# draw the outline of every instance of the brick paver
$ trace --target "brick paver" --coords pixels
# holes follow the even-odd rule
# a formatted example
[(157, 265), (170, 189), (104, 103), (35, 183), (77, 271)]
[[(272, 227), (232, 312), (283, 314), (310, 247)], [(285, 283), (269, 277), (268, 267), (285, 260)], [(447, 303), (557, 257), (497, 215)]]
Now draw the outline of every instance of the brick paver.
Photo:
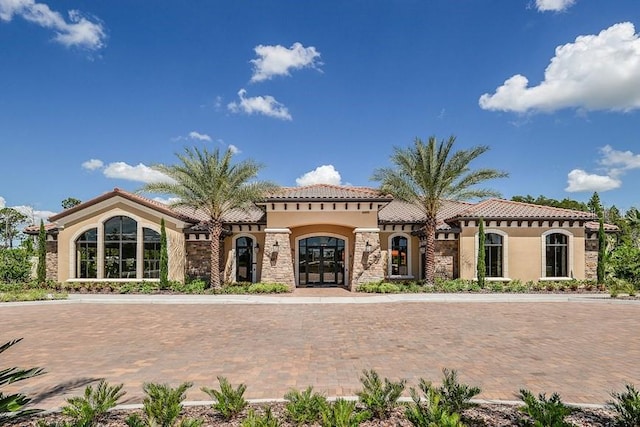
[(187, 397), (192, 400), (208, 399), (200, 386), (218, 387), (216, 377), (223, 374), (234, 384), (247, 383), (246, 398), (280, 398), (289, 388), (311, 386), (330, 395), (354, 395), (359, 387), (358, 377), (363, 369), (375, 369), (383, 376), (408, 379), (414, 387), (420, 377), (439, 382), (442, 367), (457, 369), (462, 380), (482, 387), (481, 398), (512, 400), (521, 386), (536, 392), (559, 392), (565, 402), (604, 403), (612, 390), (621, 390), (625, 381), (640, 385), (640, 304), (582, 303), (478, 303), (407, 302), (380, 304), (239, 304), (233, 305), (75, 304), (0, 306), (3, 341), (24, 336), (24, 341), (2, 355), (0, 366), (44, 367), (48, 374), (18, 384), (20, 390), (35, 397), (39, 407), (47, 408), (61, 405), (66, 397), (80, 393), (85, 385), (102, 377), (113, 383), (125, 383), (127, 403), (140, 403), (142, 395), (141, 387), (144, 381), (164, 382), (176, 385), (185, 380), (195, 383)]

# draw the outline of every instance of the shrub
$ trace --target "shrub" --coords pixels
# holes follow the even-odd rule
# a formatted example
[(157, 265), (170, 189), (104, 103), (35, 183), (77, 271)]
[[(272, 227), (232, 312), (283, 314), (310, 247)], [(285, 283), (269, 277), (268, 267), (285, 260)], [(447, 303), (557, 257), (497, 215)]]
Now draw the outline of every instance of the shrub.
[(285, 293), (289, 292), (289, 288), (287, 285), (279, 283), (257, 283), (249, 285), (247, 292), (251, 294), (258, 293)]
[(610, 278), (607, 282), (607, 287), (612, 298), (616, 298), (620, 293), (625, 293), (631, 296), (635, 296), (635, 287), (625, 279), (615, 278)]
[(103, 379), (99, 383), (95, 389), (91, 385), (85, 388), (83, 397), (74, 397), (67, 399), (67, 405), (62, 408), (62, 413), (68, 417), (72, 418), (76, 427), (88, 427), (97, 425), (105, 416), (108, 410), (114, 407), (118, 404), (118, 400), (126, 393), (122, 391), (123, 383), (116, 386), (111, 386)]
[(357, 292), (372, 293), (377, 293), (379, 288), (379, 285), (382, 283), (379, 281), (375, 282), (370, 282), (361, 284), (357, 286)]
[(423, 393), (422, 399), (415, 388), (411, 388), (410, 392), (413, 403), (408, 405), (405, 411), (405, 416), (411, 424), (417, 427), (463, 427), (459, 414), (455, 413), (449, 413), (446, 408), (442, 403), (442, 396), (430, 384), (421, 379), (419, 386)]
[(489, 288), (491, 292), (503, 292), (504, 288), (503, 283), (499, 281), (493, 281), (489, 282)]
[(634, 385), (626, 384), (625, 387), (626, 391), (620, 393), (612, 392), (611, 395), (614, 400), (607, 403), (616, 413), (615, 422), (615, 426), (620, 427), (635, 427), (640, 425), (640, 392), (635, 389)]
[(241, 383), (235, 390), (225, 377), (218, 376), (217, 378), (219, 382), (220, 390), (210, 389), (212, 388), (202, 387), (201, 390), (208, 394), (214, 401), (212, 408), (218, 411), (224, 419), (229, 420), (242, 412), (248, 403), (243, 396), (247, 386)]
[(246, 419), (242, 421), (241, 426), (244, 427), (278, 427), (282, 424), (277, 418), (272, 415), (271, 408), (267, 407), (263, 415), (258, 415), (253, 408), (249, 410), (248, 414)]
[(319, 393), (313, 393), (313, 387), (309, 386), (308, 388), (301, 392), (297, 390), (290, 390), (284, 397), (287, 401), (285, 408), (289, 418), (299, 425), (304, 424), (312, 424), (319, 421), (322, 416), (322, 412), (328, 404), (325, 396)]
[(127, 418), (126, 423), (128, 427), (171, 427), (175, 426), (186, 427), (197, 427), (202, 425), (202, 420), (191, 419), (187, 418), (177, 421), (182, 411), (182, 402), (186, 397), (186, 390), (192, 386), (192, 383), (186, 382), (176, 388), (172, 388), (166, 384), (146, 383), (142, 386), (146, 396), (143, 401), (143, 410), (144, 418), (141, 418), (138, 414), (134, 414)]
[(572, 425), (564, 420), (573, 410), (562, 403), (560, 396), (555, 392), (548, 400), (544, 394), (539, 394), (537, 399), (529, 390), (520, 389), (520, 397), (523, 401), (525, 405), (519, 409), (531, 418), (521, 420), (522, 425), (538, 427), (568, 427)]
[(25, 249), (17, 249), (0, 249), (0, 282), (8, 283), (23, 282), (28, 282), (31, 275), (31, 268), (30, 253)]
[[(0, 426), (9, 420), (17, 420), (41, 411), (37, 409), (24, 409), (24, 407), (30, 403), (31, 399), (21, 393), (11, 394), (6, 394), (0, 391)], [(40, 368), (22, 369), (15, 367), (0, 370), (0, 387), (40, 375), (45, 372)], [(22, 340), (22, 338), (12, 340), (0, 345), (0, 354), (7, 350)]]
[(457, 372), (454, 370), (449, 370), (445, 368), (443, 370), (443, 377), (442, 384), (436, 391), (442, 396), (442, 403), (449, 413), (459, 413), (468, 408), (474, 406), (470, 401), (472, 398), (481, 393), (481, 388), (458, 382)]
[(180, 293), (193, 294), (201, 294), (206, 292), (207, 287), (207, 283), (203, 280), (199, 279), (195, 279), (184, 283), (176, 281), (171, 281), (168, 286), (171, 291)]
[(397, 382), (392, 382), (387, 378), (381, 380), (379, 374), (373, 370), (364, 370), (360, 380), (363, 386), (362, 390), (356, 393), (360, 401), (365, 407), (375, 418), (382, 419), (387, 418), (392, 410), (397, 404), (398, 400), (405, 388), (406, 384), (406, 380), (401, 380)]
[(338, 398), (335, 402), (325, 407), (322, 413), (321, 427), (356, 427), (369, 418), (371, 414), (367, 411), (358, 411), (356, 407), (356, 402), (352, 401), (348, 401), (342, 398)]

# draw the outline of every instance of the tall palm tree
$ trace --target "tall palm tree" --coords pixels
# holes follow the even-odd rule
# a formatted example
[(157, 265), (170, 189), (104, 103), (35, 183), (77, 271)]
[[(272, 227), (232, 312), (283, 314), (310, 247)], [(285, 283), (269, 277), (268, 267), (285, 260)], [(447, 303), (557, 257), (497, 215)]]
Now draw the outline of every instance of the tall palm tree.
[(488, 146), (477, 146), (470, 149), (451, 152), (456, 137), (452, 136), (447, 140), (438, 142), (435, 137), (430, 137), (426, 144), (417, 137), (413, 146), (405, 149), (395, 147), (391, 159), (396, 168), (380, 168), (374, 172), (372, 180), (381, 182), (381, 190), (391, 194), (397, 198), (414, 204), (421, 209), (425, 216), (424, 227), (426, 238), (426, 261), (424, 265), (424, 273), (427, 284), (435, 283), (435, 237), (438, 211), (443, 199), (460, 200), (482, 197), (497, 196), (496, 191), (472, 188), (477, 184), (490, 179), (508, 177), (507, 173), (492, 169), (484, 169), (471, 170), (469, 165), (475, 159), (488, 150)]
[(179, 199), (172, 206), (185, 206), (205, 213), (208, 217), (207, 224), (210, 240), (210, 285), (218, 289), (221, 285), (219, 272), (220, 240), (223, 230), (223, 216), (233, 210), (240, 209), (245, 210), (252, 206), (254, 202), (262, 198), (277, 187), (269, 182), (254, 180), (263, 166), (251, 160), (247, 160), (233, 164), (232, 160), (233, 152), (229, 149), (222, 155), (217, 148), (211, 153), (206, 148), (201, 150), (194, 148), (185, 148), (184, 154), (176, 154), (180, 163), (173, 165), (156, 165), (152, 168), (170, 177), (171, 181), (146, 184), (140, 191), (174, 195)]

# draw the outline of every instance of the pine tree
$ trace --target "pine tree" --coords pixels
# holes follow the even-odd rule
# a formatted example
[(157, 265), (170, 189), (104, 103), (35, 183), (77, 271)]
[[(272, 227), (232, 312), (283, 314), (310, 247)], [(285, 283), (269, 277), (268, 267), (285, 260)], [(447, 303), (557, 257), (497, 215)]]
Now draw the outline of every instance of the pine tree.
[(481, 217), (479, 221), (478, 240), (478, 247), (477, 270), (477, 276), (478, 284), (481, 288), (485, 288), (486, 267), (485, 260), (485, 244), (484, 221)]
[(38, 237), (38, 253), (37, 276), (37, 280), (40, 285), (46, 282), (46, 234), (44, 224), (42, 220), (40, 222), (40, 227)]
[(165, 289), (168, 285), (168, 255), (167, 240), (164, 217), (161, 220), (160, 253), (160, 285), (161, 289)]

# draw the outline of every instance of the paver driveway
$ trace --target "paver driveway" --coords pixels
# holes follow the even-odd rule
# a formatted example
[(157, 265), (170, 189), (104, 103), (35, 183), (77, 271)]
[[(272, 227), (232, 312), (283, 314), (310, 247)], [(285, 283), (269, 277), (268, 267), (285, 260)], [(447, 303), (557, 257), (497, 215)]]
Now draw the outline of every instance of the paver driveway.
[(462, 381), (481, 386), (481, 398), (513, 400), (518, 388), (525, 387), (537, 392), (559, 392), (565, 402), (604, 403), (612, 390), (620, 390), (625, 381), (640, 385), (640, 304), (569, 302), (560, 303), (398, 302), (377, 304), (197, 304), (63, 304), (0, 306), (3, 342), (21, 336), (25, 340), (2, 355), (1, 366), (44, 367), (48, 374), (20, 383), (19, 390), (34, 396), (40, 408), (60, 406), (68, 396), (80, 393), (87, 383), (105, 377), (110, 383), (124, 383), (128, 403), (141, 403), (143, 381), (164, 382), (176, 385), (185, 380), (195, 383), (187, 397), (192, 400), (208, 399), (199, 387), (217, 387), (216, 376), (224, 375), (234, 384), (247, 383), (246, 398), (281, 398), (290, 387), (302, 388), (311, 385), (329, 395), (353, 395), (358, 389), (361, 370), (373, 368), (392, 379), (405, 378), (414, 386), (420, 377), (439, 382), (442, 367), (458, 369)]

